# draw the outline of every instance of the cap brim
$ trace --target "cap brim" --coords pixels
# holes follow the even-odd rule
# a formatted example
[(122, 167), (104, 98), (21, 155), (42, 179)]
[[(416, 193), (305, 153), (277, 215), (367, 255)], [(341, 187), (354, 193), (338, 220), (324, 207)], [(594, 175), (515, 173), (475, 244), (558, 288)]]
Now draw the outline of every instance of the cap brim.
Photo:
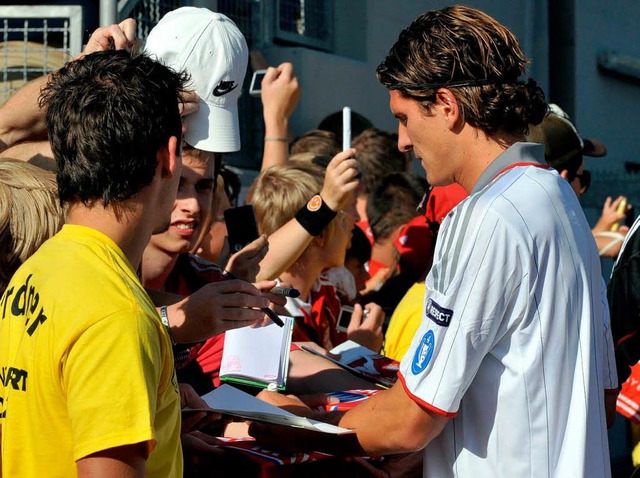
[(185, 120), (186, 130), (185, 135), (185, 139), (188, 144), (193, 147), (205, 151), (223, 153), (239, 151), (241, 148), (237, 104), (229, 108), (220, 107), (200, 101), (200, 105), (198, 111), (187, 116)]
[(591, 157), (604, 157), (607, 153), (607, 149), (605, 145), (601, 142), (597, 140), (583, 138), (583, 155)]

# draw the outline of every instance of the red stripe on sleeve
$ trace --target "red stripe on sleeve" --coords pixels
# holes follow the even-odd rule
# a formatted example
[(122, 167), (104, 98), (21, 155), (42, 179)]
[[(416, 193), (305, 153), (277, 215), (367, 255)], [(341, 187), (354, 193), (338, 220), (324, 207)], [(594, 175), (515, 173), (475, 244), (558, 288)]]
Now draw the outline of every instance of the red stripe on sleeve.
[(448, 412), (438, 408), (424, 401), (418, 397), (413, 394), (408, 388), (405, 381), (403, 376), (399, 371), (398, 378), (408, 396), (422, 407), (427, 409), (437, 414), (448, 418), (452, 418), (457, 416), (457, 412)]

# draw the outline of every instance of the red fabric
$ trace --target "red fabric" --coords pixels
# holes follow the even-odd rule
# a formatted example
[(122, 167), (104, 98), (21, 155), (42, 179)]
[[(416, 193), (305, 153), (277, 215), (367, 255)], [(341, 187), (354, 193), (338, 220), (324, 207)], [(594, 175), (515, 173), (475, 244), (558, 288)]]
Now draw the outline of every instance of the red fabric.
[(346, 411), (351, 409), (370, 397), (383, 391), (379, 389), (353, 389), (355, 390), (350, 390), (335, 392), (329, 392), (325, 393), (326, 396), (338, 398), (340, 402), (336, 404), (325, 404), (316, 408), (320, 411)]
[(640, 362), (631, 367), (631, 372), (629, 377), (623, 384), (617, 399), (616, 410), (622, 415), (633, 421), (633, 422), (640, 425)]
[(296, 319), (296, 325), (293, 332), (293, 341), (311, 341), (329, 350), (343, 342), (347, 339), (346, 334), (336, 330), (337, 319), (342, 305), (335, 288), (332, 284), (321, 276), (314, 286), (310, 293), (311, 313), (299, 307), (300, 314)]
[(466, 189), (456, 183), (446, 186), (434, 186), (431, 190), (427, 204), (425, 216), (429, 222), (434, 222), (440, 224), (451, 210), (464, 199), (468, 196)]
[(374, 259), (370, 259), (368, 263), (368, 272), (371, 277), (375, 276), (375, 275), (380, 269), (384, 269), (390, 267)]
[(432, 262), (433, 239), (431, 229), (424, 216), (416, 216), (400, 230), (398, 238), (394, 243), (399, 255), (399, 263), (401, 272), (412, 274), (417, 278), (422, 276), (430, 267)]
[(370, 226), (367, 220), (360, 220), (362, 221), (358, 221), (354, 224), (356, 225), (364, 232), (371, 245), (375, 244), (374, 243), (374, 239), (372, 231)]

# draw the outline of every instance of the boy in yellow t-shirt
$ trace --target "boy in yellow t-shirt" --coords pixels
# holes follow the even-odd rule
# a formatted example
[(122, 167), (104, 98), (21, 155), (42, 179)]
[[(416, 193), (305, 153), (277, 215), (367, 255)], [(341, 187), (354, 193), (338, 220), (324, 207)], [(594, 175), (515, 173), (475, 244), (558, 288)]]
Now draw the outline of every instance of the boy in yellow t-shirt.
[[(180, 439), (180, 398), (174, 374), (171, 343), (161, 321), (136, 274), (144, 248), (153, 233), (166, 228), (180, 178), (181, 120), (177, 101), (188, 79), (149, 58), (120, 49), (95, 52), (73, 61), (52, 75), (41, 97), (52, 150), (56, 159), (59, 199), (68, 212), (65, 226), (17, 270), (0, 301), (0, 420), (2, 436), (2, 476), (141, 476), (174, 477), (183, 475)], [(126, 29), (113, 38), (117, 49), (130, 46)]]

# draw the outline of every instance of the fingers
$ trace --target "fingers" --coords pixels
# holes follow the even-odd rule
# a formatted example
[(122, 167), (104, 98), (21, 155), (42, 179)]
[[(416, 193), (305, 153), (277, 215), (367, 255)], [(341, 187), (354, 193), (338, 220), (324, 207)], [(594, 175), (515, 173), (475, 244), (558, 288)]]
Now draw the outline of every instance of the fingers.
[(199, 97), (195, 91), (186, 91), (181, 94), (181, 101), (179, 104), (180, 115), (184, 117), (196, 112), (199, 108)]
[(198, 431), (195, 431), (181, 436), (182, 446), (184, 450), (190, 450), (198, 452), (202, 452), (218, 454), (222, 454), (225, 452), (218, 447), (221, 442), (214, 437), (205, 434)]
[(368, 303), (365, 307), (365, 319), (370, 325), (373, 329), (381, 328), (384, 322), (385, 316), (383, 309), (377, 304), (373, 303)]
[(354, 158), (355, 154), (355, 149), (351, 148), (337, 154), (327, 166), (323, 188), (321, 194), (328, 206), (335, 211), (342, 209), (348, 204), (353, 192), (358, 188), (359, 184), (357, 162)]
[[(265, 293), (276, 287), (277, 283), (275, 280), (262, 280), (264, 281), (259, 281), (253, 284), (254, 286), (264, 294)], [(270, 295), (275, 297), (275, 293)]]
[(297, 78), (294, 77), (293, 66), (290, 62), (286, 62), (279, 65), (276, 69), (278, 74), (278, 78), (281, 78), (288, 81), (293, 79), (297, 82)]
[(245, 247), (233, 255), (236, 257), (242, 257), (242, 259), (248, 261), (250, 260), (260, 262), (264, 257), (267, 253), (269, 249), (267, 236), (263, 234), (259, 237), (245, 246)]
[(181, 433), (187, 433), (195, 429), (198, 423), (202, 420), (206, 418), (207, 414), (206, 412), (194, 412), (186, 411), (182, 413), (181, 428)]
[[(227, 294), (229, 295), (236, 294), (243, 297), (247, 295), (253, 296), (262, 297), (262, 292), (252, 284), (246, 281), (238, 279), (233, 279), (224, 281), (207, 284), (201, 290), (207, 288), (210, 292), (221, 294)], [(252, 305), (258, 307), (261, 305)], [(229, 300), (229, 297), (225, 298)], [(248, 304), (243, 306), (249, 306)]]
[(323, 393), (313, 394), (300, 396), (300, 398), (308, 407), (313, 408), (323, 407), (326, 405), (330, 405), (339, 403), (340, 401), (337, 397), (328, 395)]
[(129, 45), (133, 45), (133, 44), (136, 39), (136, 21), (132, 18), (127, 18), (121, 22), (118, 26), (126, 40)]
[(385, 315), (383, 310), (378, 304), (372, 303), (366, 304), (364, 308), (358, 303), (354, 304), (354, 309), (348, 329), (348, 333), (357, 330), (370, 330), (377, 333), (382, 327)]
[(351, 331), (359, 329), (362, 322), (363, 314), (363, 310), (362, 306), (357, 302), (353, 307), (353, 313), (352, 313), (348, 328), (348, 331)]
[(263, 235), (250, 243), (242, 249), (229, 257), (226, 268), (236, 276), (250, 282), (254, 281), (260, 269), (260, 263), (269, 250), (267, 236)]
[(129, 18), (118, 24), (114, 24), (109, 26), (96, 29), (91, 36), (83, 52), (84, 55), (97, 51), (101, 51), (111, 49), (129, 49), (135, 47), (136, 37), (136, 23), (134, 19)]
[(197, 393), (190, 384), (184, 383), (179, 383), (179, 387), (181, 403), (181, 408), (189, 407), (190, 408), (209, 408), (207, 404)]

